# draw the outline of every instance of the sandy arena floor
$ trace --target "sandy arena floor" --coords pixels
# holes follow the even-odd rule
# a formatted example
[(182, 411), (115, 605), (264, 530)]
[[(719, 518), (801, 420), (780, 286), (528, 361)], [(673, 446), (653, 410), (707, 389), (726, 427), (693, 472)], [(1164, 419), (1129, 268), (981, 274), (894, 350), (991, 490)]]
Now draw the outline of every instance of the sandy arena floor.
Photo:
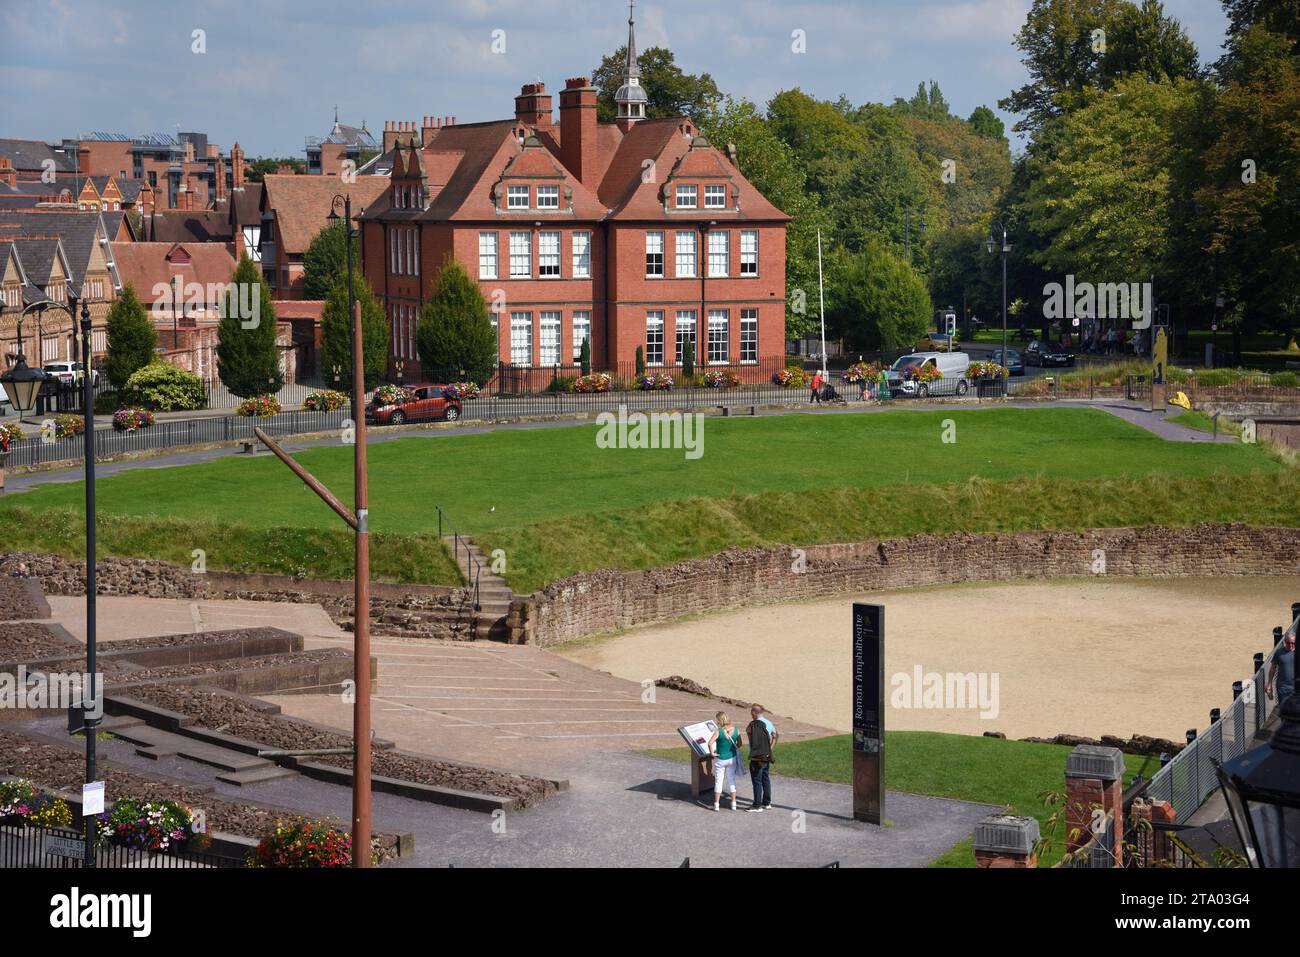
[[(1181, 741), (1187, 728), (1207, 726), (1209, 709), (1230, 704), (1232, 681), (1249, 677), (1253, 653), (1270, 649), (1272, 627), (1285, 623), (1291, 602), (1300, 601), (1300, 577), (1247, 579), (1105, 580), (984, 584), (864, 594), (855, 599), (886, 605), (886, 728), (893, 730), (929, 730), (973, 734), (999, 730), (1010, 737), (1144, 733)], [(638, 630), (596, 645), (555, 649), (573, 660), (636, 681), (678, 674), (702, 683), (718, 694), (759, 702), (802, 721), (848, 731), (850, 709), (851, 596), (830, 601), (760, 608)], [(987, 708), (928, 707), (923, 694), (902, 698), (920, 666), (924, 689), (926, 673), (983, 673)]]

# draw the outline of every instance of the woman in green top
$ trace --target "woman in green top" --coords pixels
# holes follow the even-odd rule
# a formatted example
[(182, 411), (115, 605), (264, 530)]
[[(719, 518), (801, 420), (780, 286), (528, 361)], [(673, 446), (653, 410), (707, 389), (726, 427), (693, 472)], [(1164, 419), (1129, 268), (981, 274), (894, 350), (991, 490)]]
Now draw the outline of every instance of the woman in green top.
[(738, 729), (731, 723), (725, 712), (718, 712), (715, 717), (718, 728), (709, 739), (709, 747), (713, 755), (713, 772), (715, 784), (713, 810), (717, 812), (725, 783), (728, 787), (733, 811), (737, 810), (736, 771), (739, 764), (742, 736)]

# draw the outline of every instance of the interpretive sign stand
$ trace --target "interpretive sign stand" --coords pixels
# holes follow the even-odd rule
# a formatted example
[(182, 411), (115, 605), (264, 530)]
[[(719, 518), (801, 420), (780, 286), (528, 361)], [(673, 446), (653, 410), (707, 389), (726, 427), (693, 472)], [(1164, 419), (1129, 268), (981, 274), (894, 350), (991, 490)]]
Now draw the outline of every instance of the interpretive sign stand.
[(678, 731), (691, 749), (691, 791), (693, 798), (713, 790), (712, 757), (709, 748), (709, 740), (717, 729), (716, 721), (708, 720), (697, 724), (679, 727)]
[(884, 740), (884, 678), (883, 605), (853, 603), (852, 678), (853, 819), (880, 825), (884, 823), (885, 803), (883, 748)]

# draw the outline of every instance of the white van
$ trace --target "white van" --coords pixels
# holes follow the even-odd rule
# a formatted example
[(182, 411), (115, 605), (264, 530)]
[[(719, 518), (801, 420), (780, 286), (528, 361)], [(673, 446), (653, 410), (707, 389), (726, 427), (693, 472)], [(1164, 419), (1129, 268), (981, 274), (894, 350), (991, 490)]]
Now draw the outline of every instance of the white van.
[[(966, 375), (971, 359), (965, 352), (918, 352), (899, 357), (886, 374), (892, 397), (901, 396), (923, 398), (940, 395), (965, 395), (970, 388)], [(942, 377), (926, 382), (917, 381), (917, 372), (927, 367), (936, 368)]]

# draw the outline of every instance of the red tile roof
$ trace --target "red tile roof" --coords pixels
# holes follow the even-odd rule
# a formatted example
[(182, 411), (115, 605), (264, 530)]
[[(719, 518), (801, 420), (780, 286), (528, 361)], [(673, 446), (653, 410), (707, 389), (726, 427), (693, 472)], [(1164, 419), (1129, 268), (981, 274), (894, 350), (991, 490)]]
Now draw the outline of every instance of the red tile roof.
[(354, 216), (367, 208), (379, 197), (387, 192), (390, 181), (388, 176), (357, 176), (353, 183), (344, 183), (337, 177), (321, 175), (268, 174), (264, 178), (263, 209), (274, 210), (283, 248), (278, 252), (285, 255), (300, 255), (304, 253), (317, 233), (326, 226), (333, 198), (336, 194), (350, 194)]
[(149, 305), (160, 297), (153, 291), (157, 284), (170, 285), (178, 275), (184, 284), (197, 283), (205, 287), (209, 284), (230, 282), (237, 264), (224, 244), (191, 242), (183, 243), (153, 242), (111, 242), (111, 247), (123, 285), (130, 282), (142, 303)]

